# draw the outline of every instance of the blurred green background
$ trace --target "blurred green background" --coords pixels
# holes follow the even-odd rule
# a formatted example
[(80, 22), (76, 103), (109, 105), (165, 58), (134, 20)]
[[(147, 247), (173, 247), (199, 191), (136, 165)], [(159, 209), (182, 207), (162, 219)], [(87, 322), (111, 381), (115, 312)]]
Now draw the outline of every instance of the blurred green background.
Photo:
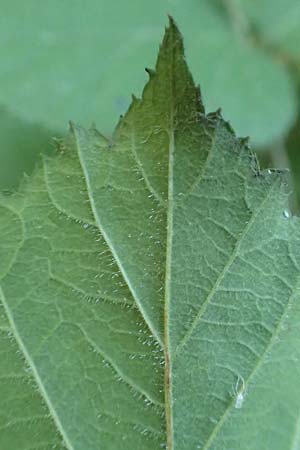
[(52, 152), (53, 138), (64, 134), (70, 119), (85, 125), (95, 122), (100, 131), (110, 135), (120, 114), (125, 112), (132, 92), (139, 95), (147, 78), (143, 68), (154, 64), (168, 14), (174, 17), (184, 35), (187, 58), (196, 82), (200, 83), (207, 111), (222, 107), (224, 117), (229, 120), (239, 136), (251, 136), (252, 147), (256, 150), (263, 165), (290, 168), (291, 184), (295, 193), (292, 198), (293, 210), (299, 209), (300, 199), (300, 0), (131, 0), (127, 1), (83, 0), (46, 0), (42, 2), (35, 0), (0, 0), (1, 9), (0, 26), (1, 47), (0, 86), (0, 190), (11, 190), (17, 187), (23, 172), (30, 173), (39, 152)]

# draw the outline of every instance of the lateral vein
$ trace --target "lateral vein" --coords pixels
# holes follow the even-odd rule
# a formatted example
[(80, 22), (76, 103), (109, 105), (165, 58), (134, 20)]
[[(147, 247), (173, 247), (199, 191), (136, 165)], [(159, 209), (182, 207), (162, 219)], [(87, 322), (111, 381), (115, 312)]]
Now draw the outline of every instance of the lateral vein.
[(92, 211), (97, 225), (107, 244), (110, 249), (113, 256), (123, 276), (132, 295), (135, 300), (138, 307), (148, 327), (155, 338), (160, 345), (163, 350), (164, 346), (158, 332), (154, 326), (150, 318), (147, 314), (133, 286), (121, 261), (109, 237), (105, 231), (102, 225), (98, 214), (93, 195), (89, 177), (84, 162), (82, 158), (80, 142), (79, 144), (76, 133), (74, 133), (76, 143), (76, 147), (81, 167), (83, 171), (87, 188), (87, 191)]
[(55, 423), (57, 428), (64, 440), (65, 445), (67, 446), (68, 450), (75, 450), (68, 436), (65, 431), (59, 418), (55, 410), (55, 408), (42, 382), (41, 378), (35, 365), (19, 333), (14, 320), (13, 316), (9, 307), (6, 301), (6, 299), (3, 291), (0, 285), (0, 297), (7, 317), (12, 331), (17, 343), (25, 358), (31, 370), (40, 392), (44, 400)]

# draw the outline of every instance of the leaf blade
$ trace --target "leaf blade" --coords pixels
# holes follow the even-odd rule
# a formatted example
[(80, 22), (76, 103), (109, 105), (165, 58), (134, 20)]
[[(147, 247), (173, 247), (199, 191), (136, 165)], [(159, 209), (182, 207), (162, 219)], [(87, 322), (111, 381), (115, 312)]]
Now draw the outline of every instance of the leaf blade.
[[(9, 274), (2, 281), (2, 288), (9, 299), (16, 325), (23, 336), (24, 345), (32, 357), (45, 390), (53, 405), (53, 409), (61, 421), (69, 448), (97, 448), (99, 440), (106, 446), (114, 445), (125, 436), (124, 447), (130, 449), (134, 445), (159, 448), (163, 423), (161, 419), (162, 412), (159, 389), (160, 353), (156, 347), (132, 301), (125, 285), (118, 280), (120, 276), (103, 240), (95, 241), (95, 231), (91, 225), (90, 230), (55, 208), (48, 197), (43, 171), (36, 173), (35, 183), (29, 182), (29, 191), (25, 195), (25, 209), (21, 211), (26, 227), (26, 240)], [(97, 386), (105, 386), (109, 379), (115, 396), (124, 399), (124, 405), (115, 411), (108, 398), (110, 391), (106, 388), (99, 391)], [(73, 265), (73, 277), (78, 278), (75, 285), (64, 280), (70, 273), (62, 271), (62, 261)], [(63, 413), (72, 403), (76, 397), (77, 409), (71, 414)], [(20, 288), (20, 282), (26, 266), (27, 282)], [(36, 317), (40, 317), (35, 333), (31, 336), (31, 331)], [(66, 350), (57, 342), (62, 342), (71, 349), (65, 361)], [(111, 432), (117, 421), (120, 434)], [(100, 276), (104, 271), (104, 277), (94, 279), (98, 267)], [(110, 286), (105, 278), (105, 266), (109, 274)], [(120, 348), (120, 339), (127, 343), (126, 349)], [(73, 427), (74, 420), (80, 431), (80, 437)], [(40, 281), (33, 283), (36, 271)], [(101, 300), (108, 288), (112, 292)], [(32, 318), (28, 320), (27, 309), (31, 311)], [(148, 378), (149, 369), (154, 370), (152, 377)], [(89, 399), (85, 397), (87, 392), (93, 393)], [(126, 410), (132, 402), (131, 413)], [(98, 262), (104, 259), (101, 270)], [(42, 228), (44, 238), (38, 236)], [(112, 276), (118, 281), (112, 285)], [(51, 355), (51, 360), (47, 361), (46, 355)], [(8, 441), (5, 448), (12, 448)], [(85, 363), (80, 363), (80, 354)], [(64, 235), (68, 227), (68, 238)], [(40, 292), (44, 292), (40, 303)], [(77, 384), (82, 388), (74, 390)], [(76, 345), (79, 353), (74, 352)], [(80, 255), (79, 260), (73, 258)], [(90, 428), (94, 423), (96, 428)]]

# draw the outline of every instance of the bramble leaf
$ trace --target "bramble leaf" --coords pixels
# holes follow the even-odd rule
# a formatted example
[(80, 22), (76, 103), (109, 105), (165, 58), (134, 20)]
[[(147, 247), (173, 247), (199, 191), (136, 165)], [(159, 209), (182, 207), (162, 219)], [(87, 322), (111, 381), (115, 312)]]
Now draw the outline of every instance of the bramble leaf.
[(295, 450), (299, 446), (300, 395), (297, 385), (300, 373), (299, 319), (300, 233), (299, 219), (290, 216), (287, 207), (287, 192), (283, 175), (275, 171), (261, 172), (246, 140), (237, 138), (219, 112), (206, 115), (200, 94), (186, 65), (180, 33), (171, 18), (161, 47), (155, 71), (148, 70), (149, 78), (141, 99), (134, 98), (127, 113), (120, 121), (111, 140), (107, 140), (94, 128), (86, 130), (72, 123), (67, 138), (60, 142), (55, 156), (46, 158), (15, 196), (0, 196), (0, 300), (0, 349), (2, 356), (0, 367), (0, 449), (23, 450), (31, 448), (81, 450), (157, 450), (166, 447), (170, 450)]

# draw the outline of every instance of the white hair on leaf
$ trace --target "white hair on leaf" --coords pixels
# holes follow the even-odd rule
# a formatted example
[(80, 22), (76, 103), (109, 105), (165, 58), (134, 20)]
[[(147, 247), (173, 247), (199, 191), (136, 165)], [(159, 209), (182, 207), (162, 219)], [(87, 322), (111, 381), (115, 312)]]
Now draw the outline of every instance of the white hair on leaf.
[[(235, 388), (235, 405), (234, 405), (236, 409), (240, 409), (242, 408), (245, 396), (245, 384), (244, 380), (242, 376), (238, 376), (237, 382)], [(240, 383), (241, 381), (241, 385), (239, 388)]]

